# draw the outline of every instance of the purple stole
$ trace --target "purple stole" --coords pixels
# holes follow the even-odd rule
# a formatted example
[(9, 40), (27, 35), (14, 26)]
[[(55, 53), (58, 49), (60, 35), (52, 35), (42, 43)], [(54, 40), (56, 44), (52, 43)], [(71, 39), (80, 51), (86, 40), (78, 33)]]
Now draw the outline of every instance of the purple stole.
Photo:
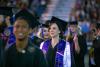
[[(64, 53), (66, 42), (63, 40), (59, 40), (59, 43), (57, 45), (57, 49), (55, 59), (55, 67), (63, 67), (63, 59)], [(45, 41), (42, 47), (42, 51), (46, 54), (48, 50), (49, 46), (50, 44), (51, 46), (51, 40), (46, 40), (48, 41)]]

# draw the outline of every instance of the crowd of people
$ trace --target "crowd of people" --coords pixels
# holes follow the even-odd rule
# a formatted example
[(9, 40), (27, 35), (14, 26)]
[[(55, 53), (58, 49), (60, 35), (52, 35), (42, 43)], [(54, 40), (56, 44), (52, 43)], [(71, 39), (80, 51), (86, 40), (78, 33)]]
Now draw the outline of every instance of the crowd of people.
[[(52, 17), (50, 20), (46, 20), (45, 23), (39, 22), (39, 19), (41, 16), (45, 11), (46, 7), (50, 2), (50, 0), (12, 0), (8, 1), (4, 0), (1, 0), (0, 3), (5, 3), (2, 5), (0, 5), (0, 67), (85, 67), (85, 61), (84, 63), (85, 57), (85, 55), (88, 54), (89, 56), (89, 61), (88, 59), (89, 65), (88, 63), (89, 67), (100, 67), (100, 53), (99, 55), (100, 49), (100, 45), (99, 47), (100, 41), (100, 2), (97, 0), (77, 0), (75, 6), (73, 7), (69, 17), (70, 17), (69, 21), (65, 21), (57, 17), (53, 16)], [(91, 42), (91, 46), (87, 46), (90, 44)], [(13, 5), (12, 7), (10, 6)]]

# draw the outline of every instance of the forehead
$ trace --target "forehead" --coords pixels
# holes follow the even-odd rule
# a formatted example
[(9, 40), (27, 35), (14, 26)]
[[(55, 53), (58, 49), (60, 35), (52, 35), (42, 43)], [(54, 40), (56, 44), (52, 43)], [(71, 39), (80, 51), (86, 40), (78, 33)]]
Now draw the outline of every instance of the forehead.
[(43, 28), (43, 31), (48, 31), (50, 29), (46, 28)]
[(70, 27), (77, 27), (77, 25), (70, 25)]
[(50, 28), (44, 27), (41, 29), (48, 29)]
[(50, 27), (57, 27), (59, 26), (55, 23), (51, 23)]
[(28, 22), (22, 19), (19, 19), (15, 21), (14, 25), (21, 25), (28, 26)]

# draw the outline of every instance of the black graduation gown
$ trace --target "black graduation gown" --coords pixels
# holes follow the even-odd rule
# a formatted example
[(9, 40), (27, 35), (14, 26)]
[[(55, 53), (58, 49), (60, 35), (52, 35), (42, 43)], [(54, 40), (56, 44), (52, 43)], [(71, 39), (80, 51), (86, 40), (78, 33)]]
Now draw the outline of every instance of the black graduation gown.
[(43, 41), (43, 39), (39, 38), (36, 36), (34, 36), (32, 41), (33, 43), (34, 44), (39, 47), (40, 47), (40, 45)]
[(97, 38), (93, 41), (94, 53), (94, 58), (96, 65), (96, 67), (100, 67), (100, 37), (99, 39)]
[(55, 67), (55, 59), (57, 48), (57, 44), (53, 49), (52, 45), (49, 45), (48, 52), (47, 50), (46, 58), (48, 63), (48, 67)]
[(27, 46), (24, 50), (24, 52), (18, 52), (16, 49), (16, 48), (15, 44), (10, 47), (6, 52), (6, 67), (47, 67), (47, 65), (43, 54), (41, 50), (37, 47), (31, 43), (29, 42)]
[(85, 37), (83, 35), (79, 35), (78, 38), (79, 45), (80, 49), (80, 53), (79, 54), (76, 52), (74, 46), (75, 48), (73, 41), (73, 39), (69, 39), (69, 41), (71, 45), (72, 48), (73, 46), (73, 54), (75, 63), (75, 67), (84, 67), (84, 57), (87, 51), (87, 46)]

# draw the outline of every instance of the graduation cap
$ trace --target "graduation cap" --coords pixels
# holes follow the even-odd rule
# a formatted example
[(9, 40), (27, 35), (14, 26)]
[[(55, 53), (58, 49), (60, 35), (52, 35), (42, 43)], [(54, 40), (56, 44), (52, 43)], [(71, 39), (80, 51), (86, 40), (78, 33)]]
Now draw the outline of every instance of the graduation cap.
[(100, 29), (100, 23), (96, 23), (96, 28), (99, 29)]
[(51, 22), (49, 23), (56, 23), (58, 26), (61, 32), (65, 32), (67, 26), (67, 22), (58, 18), (53, 16), (51, 19)]
[(71, 21), (70, 20), (69, 25), (78, 25), (78, 22), (76, 21)]
[(46, 20), (45, 23), (47, 25), (49, 25), (51, 21), (52, 20)]
[(49, 28), (49, 25), (45, 24), (42, 24), (41, 27)]
[(9, 17), (13, 16), (12, 7), (0, 7), (0, 15), (11, 16)]
[(39, 22), (32, 13), (26, 9), (23, 9), (21, 10), (17, 13), (16, 13), (14, 18), (15, 20), (20, 17), (22, 17), (27, 18), (25, 19), (29, 21), (29, 25), (30, 25), (32, 29), (38, 26), (39, 25), (41, 24)]

